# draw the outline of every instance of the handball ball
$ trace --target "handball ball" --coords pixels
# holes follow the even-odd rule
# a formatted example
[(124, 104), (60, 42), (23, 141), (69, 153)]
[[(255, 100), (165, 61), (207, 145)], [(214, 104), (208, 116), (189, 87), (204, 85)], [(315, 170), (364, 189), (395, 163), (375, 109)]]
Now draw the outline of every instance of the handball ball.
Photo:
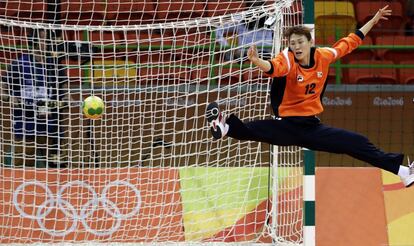
[(99, 97), (95, 96), (89, 96), (83, 101), (82, 106), (82, 110), (85, 116), (90, 119), (96, 119), (100, 118), (103, 114), (105, 105), (104, 104), (103, 100)]

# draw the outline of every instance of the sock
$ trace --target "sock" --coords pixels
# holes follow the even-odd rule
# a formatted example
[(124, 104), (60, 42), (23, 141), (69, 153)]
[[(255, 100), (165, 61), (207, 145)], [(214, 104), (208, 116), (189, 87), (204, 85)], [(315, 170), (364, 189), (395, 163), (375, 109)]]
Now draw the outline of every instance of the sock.
[(226, 136), (229, 129), (229, 125), (226, 123), (224, 123), (224, 129), (222, 129), (222, 135), (225, 136)]
[(398, 175), (402, 178), (403, 178), (409, 175), (409, 168), (407, 166), (403, 166), (401, 164), (398, 172)]

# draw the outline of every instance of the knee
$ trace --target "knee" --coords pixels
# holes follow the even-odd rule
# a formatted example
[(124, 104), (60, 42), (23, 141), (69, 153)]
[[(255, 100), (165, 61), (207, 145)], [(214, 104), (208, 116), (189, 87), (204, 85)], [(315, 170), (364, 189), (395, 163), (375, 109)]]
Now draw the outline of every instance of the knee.
[(365, 144), (369, 142), (369, 140), (366, 136), (356, 133), (352, 133), (350, 137), (351, 143), (354, 144)]

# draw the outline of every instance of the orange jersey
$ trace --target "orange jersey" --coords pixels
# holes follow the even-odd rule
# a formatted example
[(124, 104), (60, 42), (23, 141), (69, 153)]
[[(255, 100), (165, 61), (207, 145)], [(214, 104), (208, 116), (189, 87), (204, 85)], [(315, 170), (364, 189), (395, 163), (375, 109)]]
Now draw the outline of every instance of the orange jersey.
[(336, 42), (331, 48), (311, 48), (310, 59), (310, 67), (304, 67), (297, 63), (292, 52), (287, 48), (270, 61), (272, 67), (268, 74), (269, 76), (274, 77), (271, 94), (271, 100), (273, 109), (276, 115), (281, 117), (294, 116), (312, 116), (321, 113), (323, 110), (321, 99), (326, 86), (326, 81), (329, 70), (329, 65), (358, 47), (362, 42), (363, 35), (359, 30), (356, 34), (352, 33)]

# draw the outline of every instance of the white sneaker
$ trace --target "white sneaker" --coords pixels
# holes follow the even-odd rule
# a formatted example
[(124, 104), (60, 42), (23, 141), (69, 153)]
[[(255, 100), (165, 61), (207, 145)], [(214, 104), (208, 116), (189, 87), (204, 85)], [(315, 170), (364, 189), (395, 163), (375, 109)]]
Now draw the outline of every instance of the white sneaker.
[(206, 117), (209, 124), (212, 135), (215, 139), (219, 139), (225, 136), (228, 130), (228, 126), (225, 122), (225, 120), (222, 113), (219, 108), (218, 104), (216, 102), (212, 102), (207, 106), (206, 113)]
[(414, 182), (414, 161), (410, 163), (410, 160), (408, 165), (409, 171), (409, 175), (405, 176), (407, 177), (402, 178), (401, 177), (402, 181), (406, 187), (410, 187)]

